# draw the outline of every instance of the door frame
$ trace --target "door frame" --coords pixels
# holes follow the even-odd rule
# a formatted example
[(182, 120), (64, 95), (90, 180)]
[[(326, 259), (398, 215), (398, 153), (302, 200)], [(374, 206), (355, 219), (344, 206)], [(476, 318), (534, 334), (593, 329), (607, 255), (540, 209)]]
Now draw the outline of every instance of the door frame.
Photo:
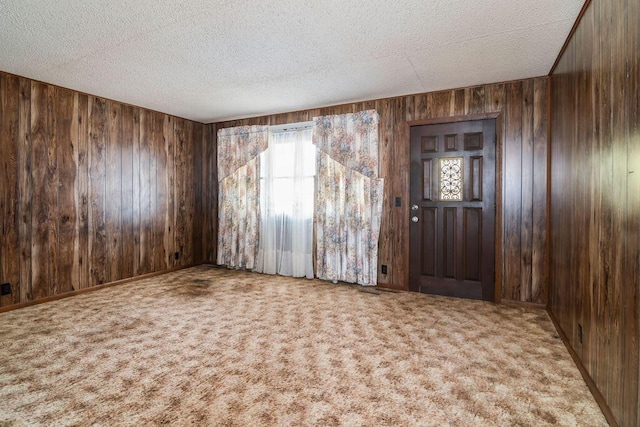
[[(475, 121), (495, 119), (496, 123), (496, 133), (495, 164), (496, 168), (495, 179), (495, 201), (496, 205), (494, 235), (494, 245), (495, 249), (494, 260), (495, 281), (494, 286), (495, 291), (494, 298), (495, 303), (501, 303), (502, 297), (503, 259), (503, 173), (504, 169), (503, 160), (503, 137), (504, 129), (502, 113), (498, 112), (474, 114), (425, 119), (406, 122), (405, 134), (407, 159), (411, 159), (410, 144), (411, 127), (417, 126), (454, 123), (468, 121)], [(404, 197), (407, 202), (405, 206), (405, 222), (407, 230), (406, 236), (409, 236), (409, 213), (408, 209), (410, 204), (410, 167), (406, 172), (407, 185)], [(409, 276), (409, 262), (405, 262), (407, 279), (406, 288), (410, 289)], [(409, 238), (405, 241), (406, 247), (407, 260), (409, 259), (410, 249)]]

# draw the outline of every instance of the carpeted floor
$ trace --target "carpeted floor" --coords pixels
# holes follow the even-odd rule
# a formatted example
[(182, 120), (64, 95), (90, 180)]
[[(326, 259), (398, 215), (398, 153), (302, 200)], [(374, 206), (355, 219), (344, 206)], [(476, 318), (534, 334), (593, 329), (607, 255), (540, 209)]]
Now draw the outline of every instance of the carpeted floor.
[(40, 305), (0, 314), (0, 425), (320, 425), (409, 425), (436, 426), (497, 425), (501, 426), (580, 425), (590, 426), (607, 425), (605, 420), (544, 311), (498, 306), (488, 303), (409, 293), (392, 293), (351, 286), (223, 270), (202, 266)]

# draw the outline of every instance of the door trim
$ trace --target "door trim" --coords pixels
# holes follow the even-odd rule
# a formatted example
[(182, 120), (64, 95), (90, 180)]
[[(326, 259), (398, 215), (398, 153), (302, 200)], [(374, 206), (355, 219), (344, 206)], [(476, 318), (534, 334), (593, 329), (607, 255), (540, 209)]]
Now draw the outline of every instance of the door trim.
[[(503, 141), (504, 127), (502, 113), (498, 112), (475, 114), (425, 119), (406, 122), (405, 134), (407, 139), (405, 151), (407, 158), (411, 158), (410, 149), (410, 141), (411, 127), (416, 126), (439, 124), (453, 123), (465, 121), (474, 121), (491, 119), (495, 119), (496, 123), (496, 140), (495, 163), (496, 167), (495, 184), (495, 199), (496, 203), (494, 239), (495, 253), (494, 255), (495, 263), (494, 269), (495, 273), (495, 280), (494, 287), (495, 291), (494, 302), (499, 304), (502, 300), (503, 256), (503, 175), (504, 168), (503, 161)], [(404, 196), (404, 200), (410, 200), (410, 185), (407, 184)], [(407, 269), (406, 274), (407, 279), (406, 288), (409, 289), (409, 264), (407, 261), (406, 266)], [(408, 260), (410, 251), (409, 244), (409, 239), (406, 240), (406, 252)], [(408, 229), (409, 225), (409, 217), (408, 211), (404, 218)], [(406, 170), (406, 175), (407, 183), (410, 183), (410, 170)]]

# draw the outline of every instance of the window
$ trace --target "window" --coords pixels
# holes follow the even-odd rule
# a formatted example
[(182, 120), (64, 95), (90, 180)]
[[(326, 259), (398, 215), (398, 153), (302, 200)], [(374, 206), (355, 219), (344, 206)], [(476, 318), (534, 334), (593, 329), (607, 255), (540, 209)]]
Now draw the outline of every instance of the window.
[(260, 239), (256, 271), (298, 277), (313, 277), (312, 247), (313, 237), (313, 221), (316, 153), (316, 149), (312, 142), (312, 129), (300, 129), (272, 131), (269, 137), (269, 148), (260, 155)]
[(261, 187), (261, 194), (268, 197), (261, 197), (261, 201), (270, 203), (269, 209), (274, 213), (290, 215), (295, 210), (306, 217), (312, 218), (313, 214), (314, 192), (314, 182), (316, 163), (316, 151), (311, 140), (311, 129), (296, 131), (272, 132), (269, 138), (269, 148), (261, 154), (261, 169), (260, 173)]

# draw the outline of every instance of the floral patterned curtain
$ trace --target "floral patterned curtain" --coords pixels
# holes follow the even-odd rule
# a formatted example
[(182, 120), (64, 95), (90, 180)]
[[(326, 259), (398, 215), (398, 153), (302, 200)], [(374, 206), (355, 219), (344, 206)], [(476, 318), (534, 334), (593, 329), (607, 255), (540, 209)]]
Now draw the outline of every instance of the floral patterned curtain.
[(220, 129), (217, 133), (219, 201), (219, 218), (217, 264), (239, 269), (254, 269), (259, 243), (259, 154), (268, 148), (268, 126), (245, 126), (240, 127)]
[(318, 147), (316, 204), (315, 208), (317, 248), (316, 263), (316, 276), (322, 279), (375, 286), (377, 282), (377, 257), (383, 195), (383, 180), (378, 177), (378, 127), (379, 117), (375, 109), (352, 114), (327, 116), (314, 118), (313, 142)]

